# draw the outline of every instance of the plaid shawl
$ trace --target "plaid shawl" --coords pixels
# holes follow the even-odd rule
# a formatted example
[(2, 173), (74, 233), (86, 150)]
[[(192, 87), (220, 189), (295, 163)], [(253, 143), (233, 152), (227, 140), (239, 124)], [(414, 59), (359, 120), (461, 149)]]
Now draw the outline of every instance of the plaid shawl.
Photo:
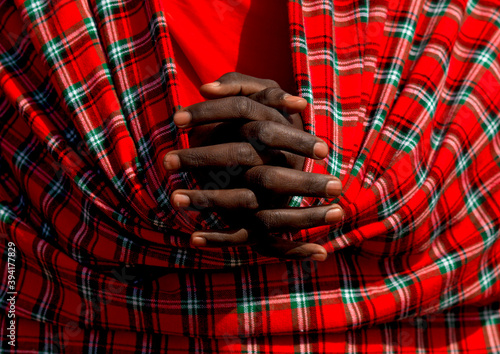
[[(331, 255), (325, 263), (285, 262), (260, 256), (247, 247), (202, 251), (189, 247), (189, 233), (196, 228), (222, 226), (214, 214), (175, 211), (170, 205), (169, 196), (175, 188), (199, 188), (189, 174), (165, 175), (161, 160), (169, 150), (189, 147), (186, 134), (176, 130), (170, 116), (180, 107), (174, 59), (162, 1), (1, 0), (0, 5), (0, 226), (2, 259), (0, 293), (2, 348), (44, 352), (159, 352), (244, 352), (248, 353), (309, 352), (429, 352), (500, 351), (500, 57), (500, 3), (496, 1), (353, 1), (289, 0), (290, 38), (298, 92), (310, 102), (303, 116), (306, 129), (329, 143), (331, 155), (321, 162), (307, 160), (304, 170), (335, 175), (342, 180), (345, 190), (339, 202), (347, 212), (341, 227), (320, 227), (283, 237), (323, 243)], [(15, 251), (16, 347), (8, 345), (9, 308), (8, 257)], [(323, 199), (294, 197), (292, 206), (325, 204)]]

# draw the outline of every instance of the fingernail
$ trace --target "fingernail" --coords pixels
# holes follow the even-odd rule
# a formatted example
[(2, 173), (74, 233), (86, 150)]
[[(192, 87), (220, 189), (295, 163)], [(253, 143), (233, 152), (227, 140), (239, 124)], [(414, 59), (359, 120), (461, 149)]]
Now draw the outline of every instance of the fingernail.
[(217, 87), (221, 85), (222, 84), (218, 81), (213, 81), (215, 82), (205, 84), (206, 86)]
[(181, 164), (179, 156), (176, 154), (170, 153), (172, 154), (167, 154), (164, 159), (164, 167), (168, 170), (176, 170), (180, 168)]
[(343, 213), (342, 209), (338, 208), (334, 208), (329, 210), (328, 210), (325, 215), (325, 222), (331, 224), (329, 223), (334, 223), (340, 221), (342, 218), (344, 213)]
[(309, 256), (308, 259), (314, 261), (325, 261), (327, 257), (327, 255), (323, 253), (316, 253)]
[(206, 246), (207, 242), (207, 241), (204, 237), (196, 236), (197, 237), (192, 237), (191, 242), (192, 245), (196, 247), (202, 247)]
[(173, 118), (175, 124), (179, 127), (183, 127), (187, 125), (191, 122), (192, 118), (190, 112), (186, 111), (180, 111), (176, 113), (175, 114)]
[(337, 196), (341, 194), (342, 190), (342, 183), (338, 180), (332, 180), (334, 181), (329, 181), (326, 186), (326, 191), (327, 195), (332, 196)]
[(286, 95), (284, 96), (284, 100), (290, 103), (294, 103), (306, 100), (303, 98), (298, 96)]
[(329, 149), (326, 143), (322, 142), (317, 142), (314, 146), (313, 151), (316, 157), (321, 158), (325, 158), (328, 154)]
[(184, 194), (176, 194), (174, 197), (174, 198), (173, 202), (176, 207), (183, 208), (190, 206), (191, 202), (190, 197)]

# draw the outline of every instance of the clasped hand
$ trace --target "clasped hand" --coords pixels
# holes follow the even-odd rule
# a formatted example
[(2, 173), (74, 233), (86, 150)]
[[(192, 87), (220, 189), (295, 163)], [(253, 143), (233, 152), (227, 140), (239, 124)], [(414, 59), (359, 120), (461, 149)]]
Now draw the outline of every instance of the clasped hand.
[(335, 198), (342, 192), (342, 183), (335, 177), (301, 171), (306, 157), (323, 160), (328, 154), (328, 146), (323, 140), (303, 131), (300, 114), (307, 106), (306, 99), (285, 93), (275, 81), (255, 78), (237, 73), (227, 73), (213, 83), (204, 85), (200, 89), (201, 94), (210, 100), (192, 105), (177, 112), (174, 116), (174, 121), (178, 128), (185, 129), (190, 128), (190, 149), (170, 151), (164, 158), (164, 166), (169, 171), (183, 170), (192, 172), (202, 189), (198, 190), (175, 190), (171, 196), (171, 202), (175, 208), (208, 209), (216, 212), (230, 228), (222, 230), (202, 230), (194, 232), (191, 237), (191, 244), (196, 247), (223, 247), (247, 244), (263, 255), (288, 259), (309, 259), (321, 261), (326, 259), (326, 250), (319, 244), (296, 242), (284, 239), (279, 234), (340, 222), (344, 213), (338, 204), (301, 208), (293, 208), (286, 206), (293, 195)]

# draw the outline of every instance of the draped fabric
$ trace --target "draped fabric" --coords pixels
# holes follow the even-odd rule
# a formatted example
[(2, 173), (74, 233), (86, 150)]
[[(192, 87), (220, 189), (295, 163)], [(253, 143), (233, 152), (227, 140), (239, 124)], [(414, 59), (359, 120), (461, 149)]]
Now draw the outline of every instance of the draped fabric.
[[(320, 227), (282, 237), (324, 244), (330, 255), (324, 263), (283, 261), (258, 255), (249, 247), (202, 250), (189, 247), (189, 235), (195, 229), (225, 227), (215, 214), (173, 210), (168, 197), (175, 188), (200, 188), (188, 173), (166, 175), (161, 160), (167, 151), (189, 147), (186, 133), (175, 129), (171, 115), (180, 108), (175, 63), (162, 1), (0, 0), (0, 226), (2, 258), (0, 293), (2, 348), (46, 352), (68, 351), (139, 352), (250, 352), (254, 353), (363, 351), (386, 352), (500, 352), (500, 59), (500, 1), (343, 1), (289, 0), (290, 38), (297, 91), (310, 102), (303, 116), (305, 129), (328, 142), (331, 154), (321, 162), (306, 160), (305, 170), (340, 177), (345, 191), (338, 201), (347, 212), (341, 225)], [(8, 247), (9, 241), (15, 244), (17, 347), (7, 345)], [(322, 205), (333, 200), (294, 197), (290, 206)]]

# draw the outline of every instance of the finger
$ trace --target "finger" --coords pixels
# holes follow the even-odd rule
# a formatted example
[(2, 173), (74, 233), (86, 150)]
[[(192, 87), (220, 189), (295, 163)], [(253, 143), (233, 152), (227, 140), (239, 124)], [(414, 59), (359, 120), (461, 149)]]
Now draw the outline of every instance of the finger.
[(243, 125), (240, 129), (240, 134), (249, 141), (255, 143), (253, 144), (259, 151), (259, 146), (263, 151), (264, 147), (283, 150), (315, 159), (323, 159), (328, 155), (329, 149), (327, 144), (321, 139), (303, 131), (298, 129), (273, 122), (263, 121), (258, 122), (251, 122)]
[(164, 167), (169, 171), (181, 169), (190, 169), (204, 167), (249, 166), (254, 166), (261, 165), (267, 162), (268, 158), (264, 155), (259, 154), (250, 143), (230, 143), (172, 151), (167, 154), (164, 159)]
[(203, 85), (200, 88), (200, 93), (205, 97), (211, 99), (238, 95), (247, 96), (270, 87), (280, 87), (274, 80), (262, 79), (250, 76), (235, 72), (231, 72), (225, 74), (214, 82)]
[(270, 237), (259, 242), (254, 248), (259, 254), (270, 257), (274, 257), (291, 260), (302, 260), (325, 261), (327, 257), (327, 250), (322, 246), (317, 244), (311, 243), (295, 242), (276, 237)]
[(181, 208), (186, 208), (193, 207), (199, 209), (209, 208), (234, 210), (235, 209), (248, 209), (253, 210), (258, 208), (259, 206), (256, 196), (250, 189), (240, 189), (218, 190), (176, 190), (171, 196), (171, 202), (174, 207)]
[(304, 110), (307, 106), (307, 102), (304, 98), (297, 96), (293, 96), (278, 87), (269, 87), (253, 94), (248, 97), (262, 104), (279, 110), (288, 114), (298, 113)]
[(180, 128), (185, 128), (193, 126), (222, 122), (231, 120), (240, 119), (255, 121), (273, 121), (287, 125), (291, 123), (279, 112), (273, 108), (267, 107), (252, 100), (247, 97), (241, 96), (234, 96), (198, 103), (185, 108), (175, 113), (173, 118), (176, 125)]
[(245, 174), (245, 178), (246, 182), (264, 192), (271, 191), (278, 194), (324, 197), (336, 197), (340, 195), (342, 190), (342, 184), (339, 179), (331, 176), (301, 171), (280, 167), (263, 165), (250, 168)]
[[(289, 157), (286, 151), (315, 159), (325, 158), (328, 154), (328, 146), (324, 141), (310, 134), (294, 128), (273, 122), (252, 122), (240, 127), (239, 136), (232, 135), (239, 139), (244, 138), (251, 143), (231, 143), (212, 145), (169, 152), (164, 159), (164, 165), (167, 170), (176, 170), (182, 168), (194, 168), (208, 166), (233, 166), (237, 165), (250, 166), (255, 166), (270, 162), (274, 160), (280, 161)], [(271, 153), (268, 149), (282, 150), (284, 151)]]
[(221, 247), (236, 246), (246, 244), (248, 244), (249, 240), (249, 232), (243, 228), (238, 230), (228, 230), (206, 231), (198, 231), (193, 233), (190, 240), (191, 245), (195, 247)]
[(291, 95), (280, 88), (278, 84), (274, 81), (261, 79), (237, 73), (229, 73), (224, 75), (215, 82), (206, 84), (200, 87), (200, 91), (203, 96), (210, 99), (241, 95), (242, 96), (248, 96), (252, 99), (263, 104), (280, 110), (289, 114), (297, 113), (303, 111), (307, 105), (307, 101), (301, 97)]
[[(259, 253), (266, 256), (287, 259), (301, 260), (308, 259), (318, 261), (324, 261), (327, 257), (327, 251), (320, 245), (311, 243), (295, 242), (271, 236), (266, 237), (260, 237), (261, 239), (255, 242), (254, 249)], [(252, 243), (253, 235), (246, 229), (241, 229), (237, 230), (205, 231), (196, 231), (191, 237), (190, 241), (192, 246), (197, 247), (205, 247), (209, 248), (220, 247), (232, 247)]]
[(259, 220), (260, 224), (259, 226), (269, 232), (274, 232), (286, 230), (297, 230), (310, 228), (337, 223), (342, 220), (344, 213), (341, 207), (336, 204), (317, 207), (299, 208), (277, 209), (264, 210), (258, 211), (255, 216)]

